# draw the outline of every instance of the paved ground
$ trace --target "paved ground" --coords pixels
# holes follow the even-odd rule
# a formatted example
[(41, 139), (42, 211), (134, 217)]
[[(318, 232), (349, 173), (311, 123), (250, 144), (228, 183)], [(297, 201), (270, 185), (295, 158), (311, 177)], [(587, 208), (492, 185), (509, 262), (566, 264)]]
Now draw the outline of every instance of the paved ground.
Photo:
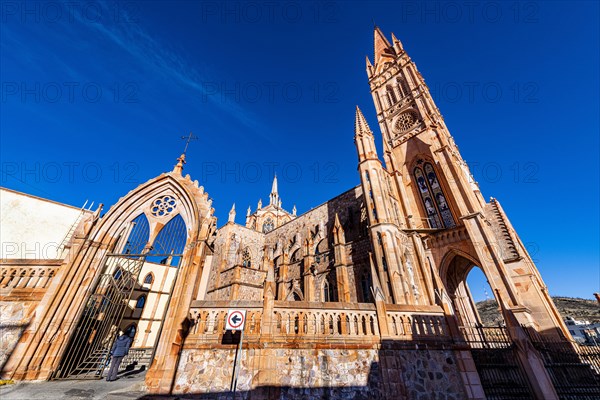
[(145, 395), (144, 386), (144, 381), (145, 371), (141, 372), (135, 373), (130, 372), (119, 375), (119, 379), (112, 382), (107, 382), (104, 380), (68, 380), (45, 382), (26, 382), (3, 386), (0, 387), (0, 400), (33, 400), (37, 399), (66, 400), (115, 400), (136, 399)]

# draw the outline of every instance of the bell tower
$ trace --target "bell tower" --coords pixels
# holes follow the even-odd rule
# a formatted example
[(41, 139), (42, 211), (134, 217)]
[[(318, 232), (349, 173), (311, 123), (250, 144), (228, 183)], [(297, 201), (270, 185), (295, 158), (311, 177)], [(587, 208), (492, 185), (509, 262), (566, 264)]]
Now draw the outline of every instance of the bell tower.
[[(549, 296), (537, 268), (497, 200), (485, 201), (457, 147), (436, 105), (422, 76), (398, 39), (392, 33), (390, 42), (376, 26), (374, 32), (374, 57), (372, 63), (367, 56), (366, 70), (383, 141), (383, 159), (386, 167), (377, 165), (374, 147), (362, 116), (357, 116), (355, 140), (359, 156), (359, 168), (368, 206), (377, 216), (371, 219), (372, 230), (384, 222), (397, 227), (413, 239), (421, 264), (431, 266), (439, 276), (458, 313), (460, 322), (466, 324), (469, 305), (460, 300), (469, 297), (466, 277), (473, 266), (480, 267), (496, 294), (498, 303), (505, 302), (521, 324), (547, 333), (560, 331), (568, 336), (567, 330)], [(395, 302), (406, 292), (397, 284), (385, 292), (393, 292)], [(373, 177), (364, 174), (366, 170), (376, 171), (387, 178), (373, 183)], [(369, 197), (370, 191), (382, 194), (382, 199)], [(398, 202), (398, 212), (391, 212), (394, 200)], [(383, 190), (371, 190), (379, 183)], [(411, 303), (416, 299), (406, 299)]]
[(384, 158), (387, 168), (393, 175), (401, 198), (407, 226), (413, 228), (438, 229), (455, 227), (461, 216), (482, 210), (485, 203), (477, 185), (473, 179), (451, 136), (423, 78), (397, 38), (393, 34), (391, 44), (377, 26), (374, 32), (374, 64), (367, 57), (367, 75), (383, 138)]

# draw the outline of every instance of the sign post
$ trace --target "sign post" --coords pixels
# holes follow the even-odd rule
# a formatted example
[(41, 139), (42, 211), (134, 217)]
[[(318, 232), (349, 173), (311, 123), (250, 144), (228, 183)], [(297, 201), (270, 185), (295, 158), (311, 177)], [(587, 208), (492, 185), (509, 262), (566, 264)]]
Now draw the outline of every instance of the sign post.
[(226, 319), (226, 330), (230, 330), (234, 331), (241, 330), (240, 341), (236, 353), (234, 364), (234, 368), (230, 391), (233, 393), (233, 399), (235, 399), (235, 395), (237, 386), (237, 382), (239, 370), (239, 366), (241, 362), (241, 353), (243, 342), (244, 328), (246, 316), (246, 310), (234, 309), (229, 309)]

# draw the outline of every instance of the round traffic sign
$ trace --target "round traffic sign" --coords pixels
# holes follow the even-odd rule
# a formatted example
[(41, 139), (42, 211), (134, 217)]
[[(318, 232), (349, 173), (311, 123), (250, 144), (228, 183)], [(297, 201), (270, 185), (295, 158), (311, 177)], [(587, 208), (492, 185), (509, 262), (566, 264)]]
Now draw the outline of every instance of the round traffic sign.
[(228, 323), (232, 328), (236, 329), (242, 326), (244, 322), (244, 316), (242, 312), (238, 311), (234, 311), (229, 314), (228, 319)]

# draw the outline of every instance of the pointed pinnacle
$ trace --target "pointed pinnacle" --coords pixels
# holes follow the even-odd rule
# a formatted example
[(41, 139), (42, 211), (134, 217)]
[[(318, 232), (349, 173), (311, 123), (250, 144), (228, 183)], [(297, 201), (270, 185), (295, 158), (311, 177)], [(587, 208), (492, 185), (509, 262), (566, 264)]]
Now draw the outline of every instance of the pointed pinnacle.
[(372, 133), (365, 118), (360, 109), (357, 105), (356, 107), (355, 124), (355, 135), (360, 135), (367, 134), (371, 135)]
[(272, 185), (272, 189), (271, 193), (277, 193), (278, 191), (277, 175), (275, 173)]
[(374, 34), (374, 61), (377, 65), (379, 63), (379, 59), (383, 56), (387, 56), (389, 57), (394, 55), (394, 51), (392, 46), (385, 36), (378, 27), (375, 27)]
[(394, 33), (391, 34), (392, 38), (392, 42), (394, 45), (394, 49), (401, 52), (403, 51), (403, 47), (402, 42), (398, 39), (396, 37), (394, 34)]
[(341, 224), (340, 222), (338, 213), (335, 214), (334, 227), (335, 227), (339, 229), (340, 227), (341, 229)]

